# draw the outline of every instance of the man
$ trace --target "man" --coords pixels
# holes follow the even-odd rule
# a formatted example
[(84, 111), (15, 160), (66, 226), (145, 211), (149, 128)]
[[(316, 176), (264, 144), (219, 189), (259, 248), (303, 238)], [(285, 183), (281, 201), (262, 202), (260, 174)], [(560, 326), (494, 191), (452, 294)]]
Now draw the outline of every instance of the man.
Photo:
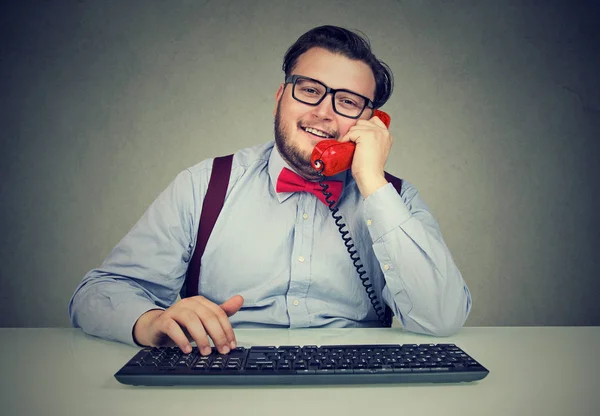
[(311, 181), (318, 178), (309, 160), (313, 147), (324, 138), (356, 143), (351, 169), (327, 179), (336, 180), (341, 193), (334, 198), (377, 298), (386, 303), (406, 330), (441, 336), (455, 333), (465, 322), (471, 307), (471, 295), (443, 240), (438, 226), (414, 187), (404, 181), (399, 194), (384, 176), (384, 167), (393, 139), (381, 120), (372, 111), (385, 103), (392, 92), (392, 74), (371, 52), (367, 41), (348, 30), (325, 25), (305, 33), (286, 53), (283, 66), (286, 78), (275, 94), (275, 141), (235, 152), (225, 203), (203, 254), (199, 294), (176, 302), (195, 246), (199, 219), (214, 160), (204, 161), (180, 173), (105, 260), (101, 267), (86, 274), (69, 303), (72, 323), (90, 334), (131, 344), (155, 346), (173, 342), (185, 352), (191, 351), (191, 341), (195, 341), (203, 355), (210, 352), (210, 338), (222, 354), (237, 346), (233, 327), (352, 327), (380, 325), (377, 316), (328, 208), (315, 193), (292, 191), (280, 184), (280, 173), (292, 171)]

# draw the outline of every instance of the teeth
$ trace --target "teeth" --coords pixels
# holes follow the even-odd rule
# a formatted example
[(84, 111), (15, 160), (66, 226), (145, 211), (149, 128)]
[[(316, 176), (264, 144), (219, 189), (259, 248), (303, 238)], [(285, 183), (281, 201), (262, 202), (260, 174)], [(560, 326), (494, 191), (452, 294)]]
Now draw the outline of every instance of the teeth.
[(320, 131), (313, 128), (308, 127), (304, 130), (310, 133), (314, 134), (318, 136), (326, 138), (331, 137), (325, 133)]

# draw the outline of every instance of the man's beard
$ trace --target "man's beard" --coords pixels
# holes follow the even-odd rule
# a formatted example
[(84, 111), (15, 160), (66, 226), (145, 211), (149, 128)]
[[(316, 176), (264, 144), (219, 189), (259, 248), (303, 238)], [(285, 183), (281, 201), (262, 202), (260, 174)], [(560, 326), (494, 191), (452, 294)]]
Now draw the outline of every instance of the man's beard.
[(304, 155), (297, 145), (291, 143), (288, 135), (281, 123), (280, 108), (280, 104), (278, 104), (274, 123), (275, 137), (275, 141), (280, 154), (284, 161), (300, 174), (307, 179), (317, 179), (318, 177), (315, 170), (310, 163), (310, 155)]

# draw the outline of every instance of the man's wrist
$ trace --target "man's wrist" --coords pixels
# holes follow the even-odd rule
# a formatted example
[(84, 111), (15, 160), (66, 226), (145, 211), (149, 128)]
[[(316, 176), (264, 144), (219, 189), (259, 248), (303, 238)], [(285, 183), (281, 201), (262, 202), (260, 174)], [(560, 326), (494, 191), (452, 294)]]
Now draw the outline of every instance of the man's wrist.
[(151, 309), (142, 314), (138, 319), (134, 325), (132, 333), (134, 342), (141, 346), (151, 346), (152, 342), (150, 339), (146, 339), (148, 333), (147, 329), (150, 323), (165, 311), (162, 309)]
[(356, 182), (363, 199), (365, 199), (373, 193), (388, 183), (383, 173), (379, 174), (374, 174), (370, 173), (363, 175), (356, 175), (354, 178)]

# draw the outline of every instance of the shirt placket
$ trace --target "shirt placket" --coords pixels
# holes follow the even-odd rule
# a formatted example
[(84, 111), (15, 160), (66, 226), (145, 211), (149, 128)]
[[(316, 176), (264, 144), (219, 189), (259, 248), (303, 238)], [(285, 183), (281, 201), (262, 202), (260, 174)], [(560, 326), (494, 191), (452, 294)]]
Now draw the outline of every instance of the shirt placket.
[(309, 326), (310, 322), (310, 314), (307, 303), (308, 290), (310, 285), (312, 252), (313, 248), (313, 239), (316, 205), (319, 201), (311, 194), (304, 192), (300, 192), (295, 195), (297, 198), (297, 207), (296, 218), (294, 226), (294, 235), (291, 262), (291, 272), (290, 283), (287, 298), (287, 307), (291, 328)]

